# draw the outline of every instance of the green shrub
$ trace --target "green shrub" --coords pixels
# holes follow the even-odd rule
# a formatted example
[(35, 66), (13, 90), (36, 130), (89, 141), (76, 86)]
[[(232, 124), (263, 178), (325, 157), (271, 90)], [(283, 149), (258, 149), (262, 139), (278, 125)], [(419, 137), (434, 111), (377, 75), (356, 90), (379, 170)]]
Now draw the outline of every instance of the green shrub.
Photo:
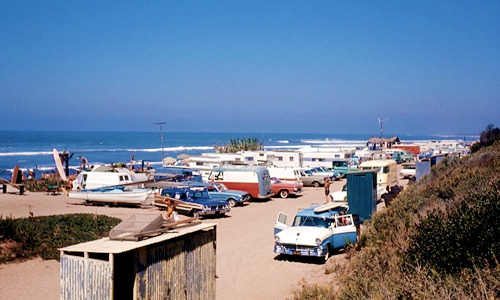
[[(481, 268), (496, 264), (496, 256), (500, 254), (500, 198), (497, 192), (490, 190), (485, 194), (476, 196), (472, 190), (471, 195), (457, 206), (449, 209), (447, 214), (443, 215), (442, 211), (436, 210), (421, 220), (416, 229), (416, 234), (411, 237), (410, 243), (411, 247), (408, 251), (408, 257), (410, 264), (427, 264), (440, 273), (451, 274), (461, 272), (463, 268), (472, 269), (477, 266)], [(497, 182), (496, 191), (500, 188)]]
[(88, 214), (71, 214), (67, 215), (45, 216), (19, 219), (5, 218), (0, 217), (0, 244), (1, 248), (0, 257), (0, 262), (10, 261), (16, 259), (28, 259), (36, 256), (40, 256), (44, 259), (59, 259), (59, 253), (57, 249), (63, 247), (100, 238), (106, 235), (112, 227), (116, 226), (121, 220), (105, 216)]

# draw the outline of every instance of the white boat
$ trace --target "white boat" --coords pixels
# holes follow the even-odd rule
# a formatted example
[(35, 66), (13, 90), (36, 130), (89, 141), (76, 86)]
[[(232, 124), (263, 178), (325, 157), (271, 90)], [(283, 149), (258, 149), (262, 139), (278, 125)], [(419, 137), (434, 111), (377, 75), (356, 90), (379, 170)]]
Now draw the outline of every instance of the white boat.
[(149, 197), (153, 195), (154, 190), (150, 189), (145, 189), (141, 188), (135, 189), (126, 189), (122, 186), (117, 186), (115, 187), (109, 187), (96, 189), (76, 191), (70, 191), (68, 194), (69, 198), (76, 199), (85, 200), (85, 203), (96, 202), (114, 204), (122, 204), (137, 205), (142, 203), (146, 201)]

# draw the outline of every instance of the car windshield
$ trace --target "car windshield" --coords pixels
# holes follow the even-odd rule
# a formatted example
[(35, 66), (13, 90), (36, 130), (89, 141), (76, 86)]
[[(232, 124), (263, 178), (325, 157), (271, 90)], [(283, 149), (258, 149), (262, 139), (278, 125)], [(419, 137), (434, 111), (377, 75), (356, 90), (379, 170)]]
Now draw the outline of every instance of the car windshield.
[(219, 191), (223, 192), (221, 191), (226, 191), (229, 189), (223, 184), (218, 184), (219, 190)]
[(325, 217), (305, 216), (296, 216), (292, 226), (306, 226), (319, 227), (328, 228), (330, 225), (330, 220)]

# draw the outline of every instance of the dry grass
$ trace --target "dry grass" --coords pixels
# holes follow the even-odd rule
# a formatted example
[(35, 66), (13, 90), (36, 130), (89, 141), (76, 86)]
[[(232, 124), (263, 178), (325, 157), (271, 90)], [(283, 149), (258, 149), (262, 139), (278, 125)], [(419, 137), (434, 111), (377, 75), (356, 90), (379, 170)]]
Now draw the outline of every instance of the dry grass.
[(500, 299), (500, 268), (497, 258), (500, 253), (500, 162), (500, 142), (463, 159), (446, 159), (433, 168), (430, 174), (415, 184), (411, 184), (393, 202), (390, 208), (382, 213), (377, 213), (365, 226), (358, 249), (349, 249), (350, 260), (347, 266), (342, 268), (333, 268), (324, 272), (336, 272), (341, 282), (339, 291), (313, 285), (304, 285), (295, 293), (296, 299), (466, 299)]

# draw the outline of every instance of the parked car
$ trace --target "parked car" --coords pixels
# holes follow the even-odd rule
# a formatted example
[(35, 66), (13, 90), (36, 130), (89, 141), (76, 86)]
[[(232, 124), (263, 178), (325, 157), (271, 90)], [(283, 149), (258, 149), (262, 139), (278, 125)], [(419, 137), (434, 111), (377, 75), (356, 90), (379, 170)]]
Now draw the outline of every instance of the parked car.
[(300, 170), (301, 180), (304, 186), (311, 186), (316, 187), (323, 186), (326, 178), (329, 178), (329, 176), (317, 175), (313, 175), (311, 171), (307, 170)]
[(327, 176), (331, 179), (329, 180), (338, 180), (342, 178), (342, 175), (338, 172), (332, 170), (325, 167), (317, 167), (310, 169), (313, 175)]
[(334, 172), (338, 172), (341, 176), (341, 177), (345, 177), (346, 175), (346, 173), (351, 172), (358, 171), (358, 169), (356, 165), (349, 165), (349, 163), (347, 160), (343, 159), (341, 160), (333, 160), (332, 163), (332, 168)]
[(415, 179), (416, 175), (416, 165), (413, 161), (413, 163), (404, 163), (400, 166), (402, 166), (402, 168), (399, 174), (400, 176), (401, 177), (405, 179)]
[(206, 187), (200, 187), (185, 185), (162, 188), (160, 194), (162, 196), (168, 196), (175, 199), (183, 201), (183, 202), (199, 204), (199, 208), (193, 208), (190, 206), (184, 206), (181, 204), (176, 204), (176, 210), (182, 213), (196, 217), (207, 215), (223, 215), (230, 211), (231, 207), (226, 201), (216, 200), (211, 198)]
[(306, 256), (323, 258), (325, 262), (330, 256), (333, 250), (344, 247), (349, 243), (357, 243), (357, 229), (354, 218), (351, 214), (345, 214), (348, 209), (346, 203), (331, 203), (325, 204), (317, 204), (298, 212), (294, 219), (292, 226), (288, 227), (286, 223), (288, 215), (283, 213), (279, 213), (274, 228), (275, 237), (274, 252), (280, 255)]
[(413, 158), (413, 154), (408, 152), (402, 151), (396, 151), (391, 154), (391, 159), (396, 160), (397, 163), (402, 163), (412, 161), (414, 157)]
[(335, 191), (330, 193), (330, 197), (332, 198), (332, 201), (347, 201), (347, 184), (345, 184), (342, 189), (343, 190)]
[(227, 188), (224, 184), (215, 182), (203, 183), (194, 182), (189, 184), (192, 186), (202, 186), (206, 187), (211, 198), (215, 200), (225, 201), (232, 207), (239, 205), (241, 205), (245, 202), (249, 201), (251, 197), (249, 193), (244, 191), (236, 190), (231, 190)]
[[(347, 202), (347, 184), (345, 184), (342, 189), (343, 190), (335, 191), (330, 193), (330, 197), (333, 199), (331, 200), (337, 202), (342, 201)], [(376, 193), (377, 201), (379, 201), (382, 197), (383, 194), (387, 192), (387, 190), (383, 187), (377, 186)]]
[(181, 181), (192, 181), (203, 182), (202, 178), (201, 173), (199, 170), (187, 167), (179, 166), (167, 166), (169, 167), (160, 168), (156, 169), (157, 173), (169, 174), (172, 176), (181, 176), (185, 178)]
[(294, 182), (296, 183), (288, 182), (283, 182), (278, 179), (274, 177), (272, 178), (271, 179), (271, 189), (273, 194), (276, 195), (280, 196), (282, 198), (287, 198), (291, 195), (297, 195), (301, 193), (302, 193), (302, 189), (303, 185), (302, 183)]

